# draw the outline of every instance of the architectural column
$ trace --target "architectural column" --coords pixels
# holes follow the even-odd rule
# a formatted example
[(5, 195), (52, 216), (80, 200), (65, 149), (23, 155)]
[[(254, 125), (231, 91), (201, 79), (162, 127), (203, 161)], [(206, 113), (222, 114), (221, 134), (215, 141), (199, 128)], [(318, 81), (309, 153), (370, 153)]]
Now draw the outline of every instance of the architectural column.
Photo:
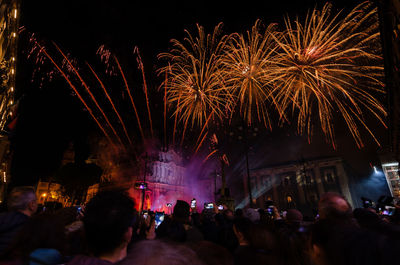
[(249, 197), (248, 189), (247, 180), (247, 175), (245, 174), (243, 174), (243, 178), (244, 192), (244, 198), (246, 201)]
[(296, 172), (296, 180), (298, 188), (298, 195), (300, 202), (300, 204), (305, 204), (306, 202), (304, 188), (303, 181), (302, 176), (298, 170)]
[(276, 205), (279, 202), (279, 198), (277, 190), (278, 175), (277, 177), (273, 172), (271, 176), (271, 181), (273, 189), (273, 200)]
[(320, 168), (319, 164), (316, 164), (313, 170), (314, 170), (316, 184), (317, 184), (318, 197), (320, 198), (321, 196), (325, 191), (323, 186), (322, 179), (323, 176), (321, 176)]
[(261, 198), (261, 202), (257, 199), (262, 195), (261, 191), (263, 188), (263, 186), (260, 179), (261, 179), (260, 175), (258, 173), (256, 176), (256, 184), (257, 182), (256, 188), (254, 194), (255, 192), (254, 200), (255, 198), (258, 205), (258, 207), (262, 208), (264, 206), (262, 205), (263, 203)]
[(337, 163), (336, 170), (337, 176), (336, 176), (339, 180), (340, 187), (343, 194), (346, 198), (350, 204), (350, 205), (354, 206), (354, 205), (349, 187), (348, 179), (347, 174), (346, 174), (342, 163)]

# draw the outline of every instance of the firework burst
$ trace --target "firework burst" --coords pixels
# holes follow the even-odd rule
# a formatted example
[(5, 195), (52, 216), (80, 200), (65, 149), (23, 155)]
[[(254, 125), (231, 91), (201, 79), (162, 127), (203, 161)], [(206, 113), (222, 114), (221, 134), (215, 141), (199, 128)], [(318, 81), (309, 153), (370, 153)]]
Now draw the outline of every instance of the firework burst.
[(174, 105), (176, 109), (173, 114), (178, 117), (186, 126), (189, 120), (193, 124), (203, 125), (207, 118), (211, 113), (216, 117), (220, 119), (226, 116), (226, 111), (230, 107), (232, 100), (232, 96), (225, 87), (219, 69), (221, 66), (220, 59), (225, 47), (229, 36), (221, 36), (221, 30), (222, 22), (214, 28), (213, 34), (206, 34), (203, 27), (197, 26), (198, 32), (198, 36), (194, 37), (186, 30), (187, 36), (182, 43), (176, 39), (171, 40), (173, 47), (169, 53), (163, 53), (159, 55), (159, 59), (167, 59), (168, 65), (158, 70), (160, 74), (168, 73), (167, 78), (163, 84), (166, 88), (167, 92), (167, 100), (170, 105)]
[(271, 68), (274, 77), (269, 82), (273, 87), (274, 98), (285, 113), (291, 108), (293, 113), (298, 116), (298, 128), (300, 133), (312, 134), (312, 113), (317, 112), (322, 129), (328, 140), (335, 146), (333, 119), (334, 112), (340, 113), (357, 144), (358, 148), (363, 146), (358, 126), (362, 124), (379, 144), (372, 132), (365, 123), (363, 109), (373, 114), (378, 120), (384, 124), (383, 118), (386, 114), (384, 107), (373, 95), (383, 93), (383, 84), (380, 80), (383, 75), (383, 68), (381, 64), (378, 27), (376, 10), (372, 9), (370, 3), (362, 3), (345, 16), (340, 12), (335, 15), (331, 14), (331, 4), (326, 4), (321, 11), (315, 9), (308, 15), (303, 23), (297, 19), (292, 22), (287, 18), (285, 22), (286, 30), (278, 37), (273, 36), (279, 48), (274, 57)]
[(246, 122), (250, 124), (256, 119), (263, 122), (266, 127), (271, 127), (268, 111), (268, 101), (272, 101), (269, 83), (270, 62), (276, 48), (276, 44), (272, 35), (275, 30), (275, 25), (269, 25), (264, 32), (261, 32), (261, 24), (259, 19), (252, 28), (252, 30), (247, 32), (247, 35), (239, 34), (233, 34), (228, 43), (225, 54), (221, 59), (223, 65), (222, 70), (226, 86), (232, 95), (234, 95), (241, 115)]

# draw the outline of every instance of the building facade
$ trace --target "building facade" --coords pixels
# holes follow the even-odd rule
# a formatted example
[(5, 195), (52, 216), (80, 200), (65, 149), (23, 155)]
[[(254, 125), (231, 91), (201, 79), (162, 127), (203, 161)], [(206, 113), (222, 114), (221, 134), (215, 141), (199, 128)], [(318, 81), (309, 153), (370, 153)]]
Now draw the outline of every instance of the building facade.
[(39, 181), (37, 185), (36, 192), (37, 199), (38, 203), (43, 205), (47, 202), (58, 202), (64, 205), (65, 206), (70, 206), (70, 201), (66, 197), (62, 195), (62, 188), (60, 184), (52, 182)]
[[(296, 162), (289, 162), (285, 164), (252, 170), (250, 175), (252, 195), (254, 204), (259, 207), (264, 207), (267, 200), (272, 200), (275, 206), (282, 210), (286, 210), (292, 208), (297, 208), (309, 216), (316, 213), (318, 201), (323, 193), (328, 192), (336, 192), (344, 195), (351, 205), (353, 205), (353, 199), (350, 191), (348, 174), (347, 176), (342, 158), (332, 157), (334, 158), (327, 158)], [(248, 183), (246, 175), (243, 179), (244, 190), (248, 191), (247, 183)]]
[(380, 29), (382, 43), (385, 72), (385, 79), (387, 94), (388, 111), (389, 115), (388, 123), (390, 131), (390, 148), (394, 155), (394, 159), (398, 162), (400, 161), (400, 0), (377, 0), (376, 2), (378, 6)]
[(0, 200), (2, 201), (7, 191), (7, 184), (9, 181), (9, 165), (10, 161), (9, 142), (7, 134), (8, 129), (6, 127), (8, 122), (13, 118), (14, 112), (15, 101), (14, 97), (16, 69), (17, 53), (18, 34), (20, 6), (20, 1), (16, 0), (4, 0), (0, 2), (0, 177)]

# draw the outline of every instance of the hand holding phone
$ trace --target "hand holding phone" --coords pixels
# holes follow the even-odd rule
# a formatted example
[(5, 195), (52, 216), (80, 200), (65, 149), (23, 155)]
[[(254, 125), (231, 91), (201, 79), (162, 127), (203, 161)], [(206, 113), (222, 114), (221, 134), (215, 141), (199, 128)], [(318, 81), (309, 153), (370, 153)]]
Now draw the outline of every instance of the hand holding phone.
[(164, 221), (165, 215), (163, 212), (156, 212), (155, 215), (155, 228), (159, 228), (157, 227)]
[(192, 199), (191, 202), (191, 208), (196, 208), (196, 199)]

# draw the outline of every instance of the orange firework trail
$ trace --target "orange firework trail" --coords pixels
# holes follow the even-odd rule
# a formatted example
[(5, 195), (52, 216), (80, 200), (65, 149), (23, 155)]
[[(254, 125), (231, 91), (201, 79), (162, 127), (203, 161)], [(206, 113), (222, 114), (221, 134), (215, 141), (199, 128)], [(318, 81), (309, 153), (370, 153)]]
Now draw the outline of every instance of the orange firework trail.
[(87, 104), (80, 94), (76, 88), (72, 83), (67, 76), (53, 59), (46, 51), (41, 45), (36, 42), (36, 44), (40, 49), (53, 64), (62, 75), (67, 82), (74, 91), (78, 97), (90, 114), (104, 134), (112, 146), (116, 149), (118, 149), (117, 148), (112, 140), (104, 128), (100, 123), (96, 117), (94, 115), (91, 109)]
[(181, 147), (183, 144), (183, 142), (184, 140), (187, 127), (187, 126), (189, 119), (186, 119), (184, 126), (184, 128), (181, 141), (180, 144)]
[(203, 137), (201, 141), (197, 147), (195, 151), (195, 154), (197, 154), (197, 153), (204, 141), (208, 133), (209, 132), (206, 132)]
[(122, 146), (123, 146), (122, 140), (121, 139), (117, 133), (115, 129), (110, 122), (107, 116), (104, 112), (103, 110), (98, 103), (96, 99), (92, 93), (87, 85), (82, 78), (79, 73), (73, 65), (68, 58), (63, 52), (58, 45), (54, 42), (53, 43), (54, 45), (57, 49), (62, 55), (68, 63), (75, 73), (85, 88), (92, 99), (96, 106), (100, 111), (107, 123)]
[[(196, 146), (197, 145), (200, 139), (202, 134), (207, 126), (209, 121), (212, 116), (213, 112), (211, 112), (204, 125), (202, 129), (196, 142)], [(197, 148), (196, 150), (198, 150), (198, 148), (202, 145), (200, 144)], [(197, 154), (197, 151), (196, 152)]]
[(131, 103), (135, 113), (135, 117), (136, 116), (139, 128), (143, 141), (145, 138), (143, 131), (138, 113), (132, 96), (126, 79), (122, 69), (116, 56), (114, 56), (114, 58), (116, 62), (120, 72), (125, 84), (126, 89), (130, 98)]
[(141, 70), (143, 81), (143, 86), (145, 94), (146, 102), (147, 109), (149, 118), (151, 134), (152, 138), (154, 138), (153, 128), (151, 114), (149, 105), (148, 92), (147, 84), (144, 71), (144, 67), (142, 61), (139, 51), (138, 47), (135, 47), (133, 52), (137, 54), (137, 60), (140, 71)]
[[(167, 146), (167, 128), (166, 121), (167, 103), (167, 86), (166, 84), (164, 87), (164, 143), (165, 149)], [(167, 85), (167, 83), (168, 77), (168, 73), (166, 71), (165, 76), (165, 81)]]
[(203, 160), (202, 164), (203, 163), (204, 163), (214, 154), (219, 150), (217, 149), (213, 151)]
[(118, 118), (122, 126), (127, 139), (130, 141), (130, 138), (127, 131), (125, 124), (122, 119), (114, 104), (105, 87), (103, 83), (100, 79), (96, 73), (90, 65), (90, 64), (86, 62), (87, 65), (91, 71), (94, 76), (95, 76), (103, 90), (107, 98), (112, 106), (114, 111)]
[[(174, 147), (175, 144), (175, 140), (176, 128), (178, 115), (175, 115), (174, 124), (173, 133), (173, 137), (172, 141)], [(179, 96), (177, 104), (179, 105), (180, 100), (180, 96)]]

